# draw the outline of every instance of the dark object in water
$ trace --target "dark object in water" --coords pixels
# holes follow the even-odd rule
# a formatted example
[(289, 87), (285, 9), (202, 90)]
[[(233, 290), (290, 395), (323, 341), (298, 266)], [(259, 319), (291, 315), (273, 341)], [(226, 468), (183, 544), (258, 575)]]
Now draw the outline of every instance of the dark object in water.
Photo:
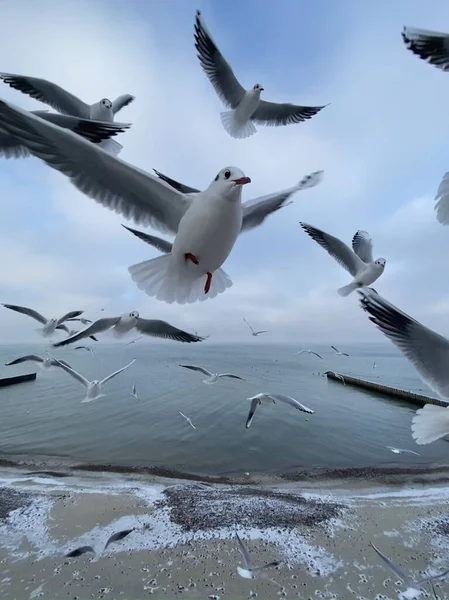
[(17, 384), (22, 382), (31, 381), (36, 379), (36, 373), (31, 373), (27, 374), (15, 376), (2, 378), (0, 378), (0, 387), (12, 385)]
[(92, 546), (82, 546), (72, 551), (65, 555), (67, 557), (77, 557), (85, 553), (94, 553), (95, 555), (95, 551)]

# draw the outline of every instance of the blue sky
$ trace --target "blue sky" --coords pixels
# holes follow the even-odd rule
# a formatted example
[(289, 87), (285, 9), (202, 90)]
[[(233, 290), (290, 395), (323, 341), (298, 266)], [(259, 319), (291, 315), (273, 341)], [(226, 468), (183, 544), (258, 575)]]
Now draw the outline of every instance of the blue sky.
[[(195, 187), (206, 187), (218, 170), (227, 165), (239, 166), (253, 181), (244, 191), (244, 200), (287, 188), (312, 171), (324, 169), (324, 180), (319, 187), (296, 194), (292, 204), (266, 221), (262, 227), (242, 235), (224, 266), (235, 285), (217, 299), (188, 306), (167, 305), (147, 297), (134, 286), (126, 267), (157, 254), (119, 226), (124, 220), (77, 192), (64, 177), (33, 158), (0, 161), (0, 203), (1, 301), (32, 306), (50, 317), (78, 308), (95, 317), (103, 307), (111, 316), (136, 309), (147, 318), (162, 318), (187, 329), (210, 333), (217, 342), (247, 340), (243, 315), (257, 327), (270, 330), (265, 341), (321, 342), (381, 341), (381, 337), (358, 306), (356, 295), (340, 299), (335, 290), (350, 281), (347, 273), (298, 227), (302, 220), (336, 235), (348, 243), (357, 229), (367, 229), (374, 239), (374, 255), (387, 258), (387, 268), (375, 288), (398, 307), (443, 333), (449, 330), (449, 229), (437, 224), (432, 201), (442, 176), (449, 168), (449, 76), (407, 52), (400, 35), (403, 24), (449, 32), (449, 5), (444, 1), (403, 0), (368, 3), (355, 0), (260, 0), (223, 2), (179, 0), (150, 1), (41, 1), (39, 13), (29, 14), (29, 2), (9, 3), (2, 7), (4, 26), (0, 42), (1, 70), (50, 79), (88, 102), (131, 92), (137, 100), (120, 113), (120, 120), (134, 124), (119, 140), (124, 146), (120, 158), (149, 171), (154, 168)], [(192, 40), (195, 9), (200, 9), (215, 41), (245, 87), (261, 82), (268, 100), (330, 105), (307, 123), (279, 128), (258, 128), (257, 134), (246, 140), (233, 140), (223, 131), (218, 113), (224, 108), (199, 65)], [(39, 341), (31, 320), (0, 310), (0, 339), (24, 342)], [(29, 110), (47, 107), (1, 84), (0, 97)]]

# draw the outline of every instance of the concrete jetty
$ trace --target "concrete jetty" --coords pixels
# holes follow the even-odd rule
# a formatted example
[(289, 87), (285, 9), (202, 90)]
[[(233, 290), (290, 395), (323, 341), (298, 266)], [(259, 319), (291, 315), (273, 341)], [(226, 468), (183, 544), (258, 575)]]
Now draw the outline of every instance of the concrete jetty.
[(0, 378), (0, 387), (3, 387), (20, 383), (28, 381), (31, 381), (36, 379), (36, 373), (29, 373), (29, 374)]
[(422, 406), (426, 404), (432, 404), (444, 407), (448, 407), (449, 403), (443, 400), (393, 387), (384, 385), (370, 381), (361, 379), (327, 370), (324, 374), (330, 379), (343, 385), (344, 384), (350, 385), (388, 396), (403, 400)]

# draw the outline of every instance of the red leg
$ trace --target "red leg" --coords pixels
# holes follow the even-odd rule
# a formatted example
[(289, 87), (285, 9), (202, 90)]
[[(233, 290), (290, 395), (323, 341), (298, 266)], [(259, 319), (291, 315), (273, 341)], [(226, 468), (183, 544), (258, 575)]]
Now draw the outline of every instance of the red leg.
[(211, 284), (212, 278), (212, 273), (208, 272), (207, 273), (207, 278), (204, 289), (205, 294), (207, 294), (209, 292)]
[(189, 260), (196, 265), (200, 264), (196, 257), (192, 254), (190, 253), (186, 253), (185, 255), (185, 259), (188, 260)]

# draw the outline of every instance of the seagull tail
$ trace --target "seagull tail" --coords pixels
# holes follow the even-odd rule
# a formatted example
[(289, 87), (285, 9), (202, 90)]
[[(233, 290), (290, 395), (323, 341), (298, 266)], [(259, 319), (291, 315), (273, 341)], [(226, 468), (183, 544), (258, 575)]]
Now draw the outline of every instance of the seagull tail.
[(241, 139), (247, 138), (251, 136), (257, 132), (256, 128), (251, 120), (247, 120), (246, 122), (242, 122), (236, 119), (235, 115), (235, 111), (231, 110), (220, 113), (221, 122), (224, 128), (232, 138)]
[(340, 296), (345, 297), (352, 293), (355, 290), (359, 287), (357, 283), (351, 282), (351, 283), (338, 289), (337, 291)]
[(423, 408), (418, 410), (412, 420), (412, 435), (418, 445), (424, 445), (433, 442), (449, 433), (449, 409), (445, 407), (437, 406), (430, 404), (426, 404)]
[(205, 293), (206, 275), (199, 275), (191, 270), (176, 264), (170, 253), (133, 265), (128, 270), (132, 279), (140, 289), (150, 296), (170, 304), (174, 303), (183, 304), (206, 300), (224, 292), (228, 287), (232, 286), (232, 282), (224, 270), (218, 269), (213, 272), (210, 288), (207, 294)]

